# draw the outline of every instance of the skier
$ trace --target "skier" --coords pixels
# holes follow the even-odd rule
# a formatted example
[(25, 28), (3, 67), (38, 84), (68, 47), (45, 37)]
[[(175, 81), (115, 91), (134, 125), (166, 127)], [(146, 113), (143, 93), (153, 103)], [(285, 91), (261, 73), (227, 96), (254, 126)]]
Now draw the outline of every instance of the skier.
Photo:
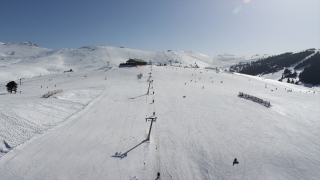
[(237, 158), (235, 158), (233, 162), (233, 167), (234, 165), (234, 164), (238, 164)]
[(158, 171), (157, 176), (159, 179), (160, 177), (160, 173)]

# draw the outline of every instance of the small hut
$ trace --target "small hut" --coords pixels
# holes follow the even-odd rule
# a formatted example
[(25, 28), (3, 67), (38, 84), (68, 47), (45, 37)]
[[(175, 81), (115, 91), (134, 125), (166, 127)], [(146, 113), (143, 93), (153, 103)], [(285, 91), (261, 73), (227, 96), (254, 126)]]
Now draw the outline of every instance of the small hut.
[(125, 63), (121, 63), (120, 66), (121, 68), (121, 66), (124, 67), (136, 66), (140, 66), (147, 65), (147, 62), (141, 59), (131, 59), (131, 58)]

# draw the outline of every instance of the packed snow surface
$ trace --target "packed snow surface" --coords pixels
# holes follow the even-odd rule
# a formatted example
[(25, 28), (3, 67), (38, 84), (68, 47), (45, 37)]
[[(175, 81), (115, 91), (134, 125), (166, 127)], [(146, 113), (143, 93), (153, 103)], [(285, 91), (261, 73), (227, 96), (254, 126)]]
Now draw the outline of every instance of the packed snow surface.
[[(247, 75), (218, 72), (201, 68), (191, 68), (160, 66), (145, 66), (129, 68), (107, 67), (98, 62), (94, 63), (83, 62), (84, 65), (75, 66), (74, 72), (47, 73), (23, 79), (17, 94), (7, 94), (5, 87), (7, 81), (0, 82), (0, 154), (0, 179), (152, 179), (156, 179), (158, 171), (161, 175), (161, 179), (318, 179), (320, 175), (320, 131), (319, 88), (313, 89)], [(267, 107), (255, 102), (237, 97), (240, 91), (271, 102), (271, 106)], [(63, 88), (63, 91), (48, 98), (42, 98), (46, 92)], [(146, 140), (151, 122), (145, 119), (151, 117), (158, 117), (152, 125), (150, 140)], [(40, 60), (34, 64), (46, 69), (47, 63)], [(239, 164), (233, 164), (234, 157), (238, 160)], [(18, 74), (19, 72), (12, 70), (9, 74)], [(141, 79), (136, 78), (139, 73), (143, 74)], [(199, 58), (206, 55), (196, 54)], [(188, 56), (189, 52), (179, 56)], [(150, 74), (152, 82), (148, 82)], [(19, 64), (27, 67), (26, 63)], [(123, 56), (120, 52), (117, 56)]]
[[(319, 155), (319, 94), (305, 93), (306, 89), (293, 85), (251, 78), (241, 75), (215, 72), (198, 69), (148, 66), (136, 68), (115, 68), (109, 71), (103, 70), (93, 71), (85, 78), (82, 72), (57, 75), (53, 77), (47, 77), (49, 83), (56, 84), (66, 90), (47, 99), (40, 96), (47, 88), (40, 88), (46, 81), (39, 78), (30, 81), (21, 86), (22, 93), (1, 96), (1, 112), (2, 136), (7, 143), (15, 146), (14, 138), (10, 142), (10, 136), (16, 136), (23, 139), (30, 134), (39, 132), (61, 121), (67, 121), (15, 148), (1, 158), (0, 174), (7, 179), (66, 179), (70, 178), (81, 179), (153, 179), (159, 170), (163, 179), (262, 179), (266, 178), (287, 179), (316, 179), (320, 162)], [(272, 106), (268, 108), (260, 104), (237, 97), (239, 90), (270, 101)], [(153, 115), (154, 111), (157, 118), (153, 125), (150, 141), (145, 141), (151, 123), (144, 120)], [(150, 94), (146, 94), (148, 87), (148, 72), (152, 72), (152, 80)], [(140, 80), (135, 76), (141, 72), (145, 75)], [(233, 166), (232, 162), (235, 157), (240, 163)], [(284, 89), (293, 89), (293, 92), (288, 92)], [(21, 123), (11, 123), (16, 121)]]

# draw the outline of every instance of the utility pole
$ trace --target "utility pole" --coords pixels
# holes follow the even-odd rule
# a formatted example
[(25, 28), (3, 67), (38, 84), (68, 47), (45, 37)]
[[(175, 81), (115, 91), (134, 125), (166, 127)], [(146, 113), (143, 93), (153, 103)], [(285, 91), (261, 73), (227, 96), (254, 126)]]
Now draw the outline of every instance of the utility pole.
[(21, 84), (21, 80), (26, 78), (20, 78), (20, 86)]
[(147, 93), (149, 95), (150, 84), (151, 82), (149, 79), (149, 85)]
[(156, 122), (157, 117), (148, 117), (150, 118), (145, 118), (147, 123), (148, 120), (151, 121), (149, 132), (147, 139), (148, 140), (150, 140), (150, 137), (152, 126), (153, 121)]
[(149, 79), (148, 79), (149, 81), (152, 76), (151, 75), (152, 73), (151, 72), (147, 74), (149, 74)]
[(149, 94), (149, 91), (151, 82), (150, 78), (151, 80), (151, 75), (152, 73), (151, 72), (147, 74), (149, 74), (149, 80), (148, 78), (149, 84), (149, 85), (148, 89), (147, 94)]

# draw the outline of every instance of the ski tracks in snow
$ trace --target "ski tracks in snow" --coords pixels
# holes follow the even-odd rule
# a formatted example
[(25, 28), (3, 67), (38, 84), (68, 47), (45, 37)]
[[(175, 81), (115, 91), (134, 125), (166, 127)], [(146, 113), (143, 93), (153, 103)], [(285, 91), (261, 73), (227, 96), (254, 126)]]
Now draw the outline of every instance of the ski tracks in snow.
[[(72, 115), (81, 110), (87, 105), (86, 102), (74, 102), (70, 100), (59, 99), (55, 97), (47, 98), (47, 99), (36, 96), (27, 96), (27, 97), (23, 94), (18, 94), (15, 96), (22, 96), (14, 101), (11, 100), (5, 101), (6, 103), (0, 110), (0, 121), (2, 126), (0, 128), (0, 139), (3, 138), (14, 148), (19, 145), (24, 143), (36, 135), (41, 134), (51, 128), (69, 119)], [(90, 98), (95, 98), (97, 94), (93, 94), (95, 95)], [(6, 96), (5, 98), (10, 98), (10, 96)], [(68, 92), (63, 93), (67, 94)]]

